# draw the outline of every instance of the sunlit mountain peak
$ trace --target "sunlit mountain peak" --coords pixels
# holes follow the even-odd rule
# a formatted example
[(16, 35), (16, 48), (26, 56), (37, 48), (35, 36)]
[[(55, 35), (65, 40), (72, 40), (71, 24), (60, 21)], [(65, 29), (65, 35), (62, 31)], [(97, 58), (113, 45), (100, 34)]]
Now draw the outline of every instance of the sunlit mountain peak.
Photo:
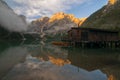
[(69, 19), (71, 21), (79, 25), (80, 25), (87, 19), (85, 18), (77, 18), (72, 14), (66, 14), (62, 12), (59, 12), (55, 14), (50, 18), (49, 22), (53, 22), (57, 20), (65, 19)]
[(108, 4), (113, 5), (118, 1), (116, 0), (109, 0), (108, 3)]

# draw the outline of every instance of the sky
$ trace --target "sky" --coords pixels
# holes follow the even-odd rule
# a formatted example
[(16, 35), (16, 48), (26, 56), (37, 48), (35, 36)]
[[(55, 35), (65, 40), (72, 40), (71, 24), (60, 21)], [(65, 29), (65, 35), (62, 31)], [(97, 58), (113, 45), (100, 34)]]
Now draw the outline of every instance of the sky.
[(102, 7), (107, 4), (108, 0), (4, 0), (15, 12), (16, 13), (19, 15), (25, 15), (27, 19), (27, 20), (31, 21), (38, 18), (47, 16), (49, 17), (54, 14), (58, 12), (62, 12), (70, 14), (74, 14), (76, 16), (74, 17), (80, 18), (87, 17), (89, 16), (96, 11)]

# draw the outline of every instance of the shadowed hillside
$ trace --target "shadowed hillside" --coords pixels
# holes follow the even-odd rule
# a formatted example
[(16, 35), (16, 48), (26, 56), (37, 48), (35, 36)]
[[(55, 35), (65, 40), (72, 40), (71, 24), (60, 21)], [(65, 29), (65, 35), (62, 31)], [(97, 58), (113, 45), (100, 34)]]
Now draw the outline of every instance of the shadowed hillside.
[(102, 8), (96, 12), (94, 13), (89, 17), (87, 19), (82, 25), (82, 27), (87, 27), (91, 28), (89, 27), (94, 28), (107, 29), (118, 30), (119, 29), (120, 31), (120, 0), (109, 0), (108, 4), (106, 5)]

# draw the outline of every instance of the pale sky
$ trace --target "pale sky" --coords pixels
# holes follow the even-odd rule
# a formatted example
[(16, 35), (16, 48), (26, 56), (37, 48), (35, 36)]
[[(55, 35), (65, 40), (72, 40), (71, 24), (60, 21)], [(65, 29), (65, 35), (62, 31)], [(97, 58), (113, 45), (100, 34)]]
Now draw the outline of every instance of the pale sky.
[(90, 15), (102, 7), (107, 4), (108, 0), (3, 0), (6, 1), (9, 6), (18, 14), (21, 15), (21, 14), (26, 16), (28, 20), (31, 20), (29, 21), (42, 17), (47, 16), (49, 17), (54, 14), (58, 12), (63, 12), (71, 14), (72, 14), (76, 15), (74, 16), (78, 18), (86, 17), (90, 16)]

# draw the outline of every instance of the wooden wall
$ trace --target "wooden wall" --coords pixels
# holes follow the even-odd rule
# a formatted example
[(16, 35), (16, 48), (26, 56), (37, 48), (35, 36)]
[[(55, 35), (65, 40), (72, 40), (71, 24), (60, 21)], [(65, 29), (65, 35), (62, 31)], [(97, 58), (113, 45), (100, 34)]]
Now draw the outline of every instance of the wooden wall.
[(89, 35), (89, 40), (92, 41), (114, 41), (118, 40), (118, 33), (106, 32), (98, 32), (100, 31), (96, 32), (98, 31), (93, 32), (95, 31), (91, 32), (90, 30)]
[[(85, 41), (115, 41), (118, 40), (118, 33), (116, 32), (116, 33), (115, 32), (108, 32), (108, 31), (95, 31), (95, 30), (88, 30), (88, 29), (84, 29), (83, 31), (82, 29), (72, 29), (68, 32), (68, 37), (71, 41), (74, 41), (74, 42), (80, 42), (80, 41), (84, 41), (84, 39), (82, 39), (83, 38), (83, 36), (81, 36), (81, 34), (82, 32), (87, 32), (88, 33), (88, 39), (86, 40)], [(84, 36), (84, 37), (87, 37), (87, 36)]]

